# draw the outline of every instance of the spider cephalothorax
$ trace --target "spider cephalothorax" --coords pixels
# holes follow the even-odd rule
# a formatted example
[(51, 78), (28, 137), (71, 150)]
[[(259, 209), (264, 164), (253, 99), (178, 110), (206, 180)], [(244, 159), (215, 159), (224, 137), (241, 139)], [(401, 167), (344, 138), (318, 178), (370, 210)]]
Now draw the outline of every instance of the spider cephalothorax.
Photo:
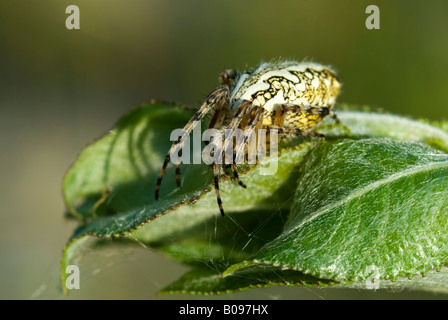
[[(287, 61), (285, 62), (263, 63), (253, 70), (245, 72), (238, 72), (231, 70), (224, 71), (219, 77), (221, 85), (211, 92), (204, 103), (184, 128), (184, 135), (174, 142), (165, 160), (156, 185), (156, 200), (159, 196), (159, 188), (166, 168), (170, 160), (170, 154), (176, 150), (181, 149), (187, 137), (198, 123), (207, 115), (211, 115), (209, 127), (215, 129), (248, 130), (257, 130), (261, 129), (274, 130), (279, 134), (284, 135), (305, 136), (323, 138), (321, 134), (311, 131), (325, 116), (329, 115), (338, 121), (337, 116), (330, 110), (334, 105), (341, 86), (336, 74), (331, 68), (315, 63)], [(214, 185), (221, 214), (225, 216), (219, 190), (219, 178), (223, 164), (213, 163)], [(246, 187), (239, 179), (236, 164), (232, 162), (223, 165), (231, 167), (235, 178), (241, 186)], [(180, 188), (180, 162), (176, 162), (176, 176), (177, 184)]]

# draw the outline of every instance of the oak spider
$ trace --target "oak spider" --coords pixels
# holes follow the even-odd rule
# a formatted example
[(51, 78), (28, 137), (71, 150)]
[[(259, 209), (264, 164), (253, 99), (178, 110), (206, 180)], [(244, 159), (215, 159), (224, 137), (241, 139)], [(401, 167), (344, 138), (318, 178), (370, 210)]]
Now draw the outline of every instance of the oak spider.
[[(329, 115), (338, 123), (338, 118), (331, 110), (336, 101), (341, 85), (334, 71), (330, 68), (316, 63), (286, 61), (282, 62), (263, 63), (252, 71), (240, 72), (229, 70), (222, 72), (219, 77), (221, 85), (211, 92), (200, 108), (184, 128), (185, 134), (174, 142), (164, 161), (155, 189), (155, 199), (159, 199), (159, 190), (164, 173), (169, 162), (171, 153), (182, 148), (186, 138), (205, 115), (212, 114), (208, 128), (223, 129), (250, 129), (257, 130), (261, 128), (268, 130), (276, 129), (279, 134), (323, 138), (324, 136), (311, 130), (325, 117)], [(223, 217), (224, 213), (219, 188), (219, 177), (222, 171), (223, 164), (213, 163), (215, 191), (220, 212)], [(246, 187), (239, 179), (235, 163), (224, 165), (231, 166), (234, 177), (242, 187)], [(176, 176), (177, 186), (180, 187), (180, 161), (176, 165)]]

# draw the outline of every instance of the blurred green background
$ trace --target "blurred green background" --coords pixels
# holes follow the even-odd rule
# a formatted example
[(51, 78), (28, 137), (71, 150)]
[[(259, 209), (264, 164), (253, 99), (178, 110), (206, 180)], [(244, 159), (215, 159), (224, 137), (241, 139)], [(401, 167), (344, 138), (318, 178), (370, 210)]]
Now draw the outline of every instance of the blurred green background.
[[(153, 98), (184, 103), (195, 107), (218, 84), (217, 76), (222, 70), (232, 68), (241, 69), (274, 58), (301, 60), (305, 58), (331, 65), (338, 71), (344, 85), (339, 101), (381, 107), (392, 112), (438, 120), (447, 119), (448, 33), (448, 1), (422, 1), (302, 0), (274, 1), (139, 0), (51, 1), (0, 0), (0, 180), (1, 225), (0, 234), (0, 299), (21, 298), (62, 298), (57, 288), (59, 262), (64, 246), (77, 224), (63, 219), (64, 206), (61, 194), (62, 177), (81, 149), (108, 130), (120, 116), (135, 105)], [(135, 298), (154, 299), (157, 291), (182, 275), (187, 269), (149, 250), (135, 249), (130, 258), (122, 257), (110, 267), (104, 255), (91, 260), (100, 265), (97, 274), (82, 279), (82, 288), (69, 298)], [(447, 297), (424, 292), (398, 293), (328, 289), (284, 288), (279, 287), (241, 292), (221, 298), (308, 299), (357, 298), (443, 298)], [(366, 6), (377, 4), (381, 11), (381, 30), (369, 30), (365, 28)], [(81, 16), (81, 30), (66, 30), (66, 7), (71, 4), (79, 5)], [(174, 296), (169, 298), (190, 298), (190, 296)]]

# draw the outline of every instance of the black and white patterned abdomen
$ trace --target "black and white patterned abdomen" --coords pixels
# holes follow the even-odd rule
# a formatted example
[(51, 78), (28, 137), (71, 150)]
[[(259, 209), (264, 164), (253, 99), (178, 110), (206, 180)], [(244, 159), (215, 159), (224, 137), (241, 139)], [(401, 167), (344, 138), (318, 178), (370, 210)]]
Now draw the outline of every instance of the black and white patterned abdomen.
[(261, 65), (254, 71), (250, 73), (244, 73), (239, 76), (231, 95), (231, 102), (232, 108), (236, 108), (242, 100), (246, 100), (253, 101), (254, 105), (263, 107), (266, 111), (271, 112), (281, 105), (289, 105), (325, 107), (332, 107), (335, 102), (341, 86), (336, 75), (330, 68), (314, 63), (281, 62), (283, 63), (265, 63)]

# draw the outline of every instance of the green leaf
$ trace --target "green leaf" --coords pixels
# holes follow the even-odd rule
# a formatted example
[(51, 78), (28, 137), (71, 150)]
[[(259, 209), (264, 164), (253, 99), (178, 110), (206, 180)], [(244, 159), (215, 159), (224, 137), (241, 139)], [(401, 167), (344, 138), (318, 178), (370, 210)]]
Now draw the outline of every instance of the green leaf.
[(329, 280), (321, 279), (292, 270), (285, 270), (270, 266), (256, 265), (237, 271), (233, 274), (223, 278), (220, 270), (201, 268), (197, 268), (189, 272), (176, 281), (161, 290), (158, 295), (177, 294), (219, 295), (238, 292), (253, 288), (260, 288), (272, 286), (288, 286), (325, 287), (330, 290), (334, 288), (343, 289), (370, 290), (393, 290), (393, 292), (405, 290), (414, 290), (444, 293), (448, 293), (448, 268), (443, 268), (439, 271), (430, 271), (424, 276), (413, 277), (412, 279), (404, 278), (399, 278), (394, 281), (388, 280), (380, 280), (375, 273), (364, 282), (344, 282), (342, 283)]
[[(173, 170), (167, 172), (161, 191), (161, 201), (154, 201), (154, 186), (165, 156), (171, 144), (169, 137), (172, 130), (183, 127), (191, 116), (191, 112), (180, 107), (156, 103), (142, 105), (127, 114), (110, 133), (86, 148), (68, 172), (64, 181), (64, 194), (67, 206), (74, 216), (83, 218), (85, 223), (76, 230), (64, 253), (63, 265), (68, 265), (73, 250), (78, 250), (77, 242), (87, 236), (106, 238), (127, 237), (140, 243), (157, 247), (182, 261), (191, 262), (210, 258), (211, 251), (217, 256), (226, 256), (222, 262), (239, 260), (253, 252), (248, 250), (260, 241), (254, 240), (247, 244), (240, 242), (240, 250), (235, 249), (236, 232), (247, 236), (248, 229), (253, 234), (263, 234), (262, 240), (272, 238), (280, 232), (283, 212), (291, 205), (298, 171), (297, 164), (316, 142), (307, 143), (285, 152), (278, 164), (277, 174), (273, 176), (260, 175), (258, 170), (272, 165), (272, 159), (267, 158), (259, 163), (255, 170), (248, 166), (239, 173), (252, 191), (248, 192), (227, 178), (220, 182), (221, 195), (229, 218), (223, 220), (219, 215), (215, 194), (212, 190), (210, 169), (204, 165), (193, 165), (183, 166), (183, 187), (176, 190)], [(267, 222), (263, 226), (253, 225), (253, 216), (247, 212), (252, 211), (257, 217), (266, 219), (266, 215), (274, 216), (276, 228), (270, 228)], [(199, 245), (204, 242), (215, 246), (208, 247)], [(234, 237), (226, 241), (221, 239), (228, 238), (229, 233)], [(62, 271), (63, 284), (66, 276)], [(226, 252), (233, 253), (227, 257)]]
[[(169, 139), (171, 131), (177, 128), (182, 128), (191, 117), (192, 112), (182, 107), (163, 103), (150, 102), (134, 109), (123, 117), (104, 137), (85, 148), (64, 178), (63, 194), (68, 209), (74, 217), (89, 218), (99, 216), (110, 216), (137, 208), (153, 201), (155, 181), (167, 152), (171, 144)], [(161, 193), (167, 193), (175, 187), (170, 171), (162, 188)], [(185, 186), (186, 191), (191, 191), (209, 184), (206, 178), (204, 182), (196, 180), (197, 184), (190, 183)], [(194, 175), (202, 173), (204, 166), (193, 165), (188, 167), (186, 174)]]
[(212, 295), (217, 295), (237, 292), (252, 288), (261, 288), (276, 285), (299, 286), (328, 286), (338, 284), (330, 280), (324, 280), (308, 275), (290, 270), (282, 270), (278, 268), (270, 266), (256, 266), (241, 271), (234, 275), (223, 278), (222, 273), (215, 269), (197, 268), (184, 275), (182, 278), (166, 287), (159, 292), (160, 295), (169, 294), (189, 294)]
[[(79, 248), (95, 244), (95, 237), (104, 239), (121, 238), (158, 249), (165, 254), (185, 263), (201, 266), (212, 265), (222, 270), (233, 264), (236, 271), (239, 262), (254, 258), (261, 247), (269, 245), (284, 234), (284, 226), (291, 207), (297, 200), (293, 201), (299, 177), (304, 175), (302, 160), (309, 164), (309, 152), (324, 152), (327, 147), (340, 142), (347, 134), (344, 128), (326, 123), (318, 130), (327, 135), (327, 143), (321, 143), (307, 139), (296, 145), (289, 143), (280, 153), (277, 173), (272, 176), (260, 175), (260, 169), (273, 163), (274, 159), (263, 159), (257, 166), (240, 167), (240, 176), (249, 187), (245, 190), (226, 177), (220, 182), (221, 192), (227, 217), (220, 217), (211, 183), (212, 179), (211, 171), (206, 165), (182, 165), (183, 187), (176, 189), (173, 168), (168, 170), (163, 182), (160, 201), (153, 200), (155, 183), (165, 156), (171, 144), (169, 137), (172, 130), (183, 127), (194, 113), (180, 106), (151, 102), (136, 108), (123, 117), (109, 133), (83, 150), (79, 157), (67, 173), (64, 182), (64, 197), (71, 216), (81, 219), (83, 223), (75, 232), (64, 251), (63, 266), (82, 255)], [(342, 122), (350, 128), (352, 140), (368, 137), (386, 137), (427, 143), (441, 150), (448, 150), (448, 135), (446, 131), (428, 123), (383, 114), (359, 111), (343, 111), (338, 114)], [(320, 165), (325, 166), (326, 159), (322, 156)], [(62, 284), (67, 276), (62, 272)], [(295, 212), (288, 220), (290, 226)], [(342, 163), (347, 155), (340, 155)]]
[[(419, 121), (401, 116), (383, 113), (374, 112), (354, 111), (345, 106), (346, 111), (338, 112), (338, 115), (344, 125), (350, 128), (351, 138), (389, 138), (401, 141), (412, 141), (425, 143), (437, 149), (448, 152), (448, 122), (429, 123), (428, 121), (424, 120)], [(323, 132), (327, 134), (327, 138), (343, 136), (343, 128), (339, 127), (331, 131)]]
[(277, 238), (263, 246), (251, 259), (251, 263), (238, 264), (228, 268), (226, 275), (248, 265), (266, 264), (296, 270), (322, 278), (340, 281), (364, 281), (374, 273), (381, 279), (394, 279), (428, 273), (430, 269), (438, 269), (448, 264), (448, 235), (446, 231), (448, 224), (448, 154), (422, 144), (382, 139), (364, 139), (359, 141), (346, 140), (335, 143), (323, 143), (313, 150), (302, 165), (302, 173), (299, 179), (293, 208), (283, 231)]

